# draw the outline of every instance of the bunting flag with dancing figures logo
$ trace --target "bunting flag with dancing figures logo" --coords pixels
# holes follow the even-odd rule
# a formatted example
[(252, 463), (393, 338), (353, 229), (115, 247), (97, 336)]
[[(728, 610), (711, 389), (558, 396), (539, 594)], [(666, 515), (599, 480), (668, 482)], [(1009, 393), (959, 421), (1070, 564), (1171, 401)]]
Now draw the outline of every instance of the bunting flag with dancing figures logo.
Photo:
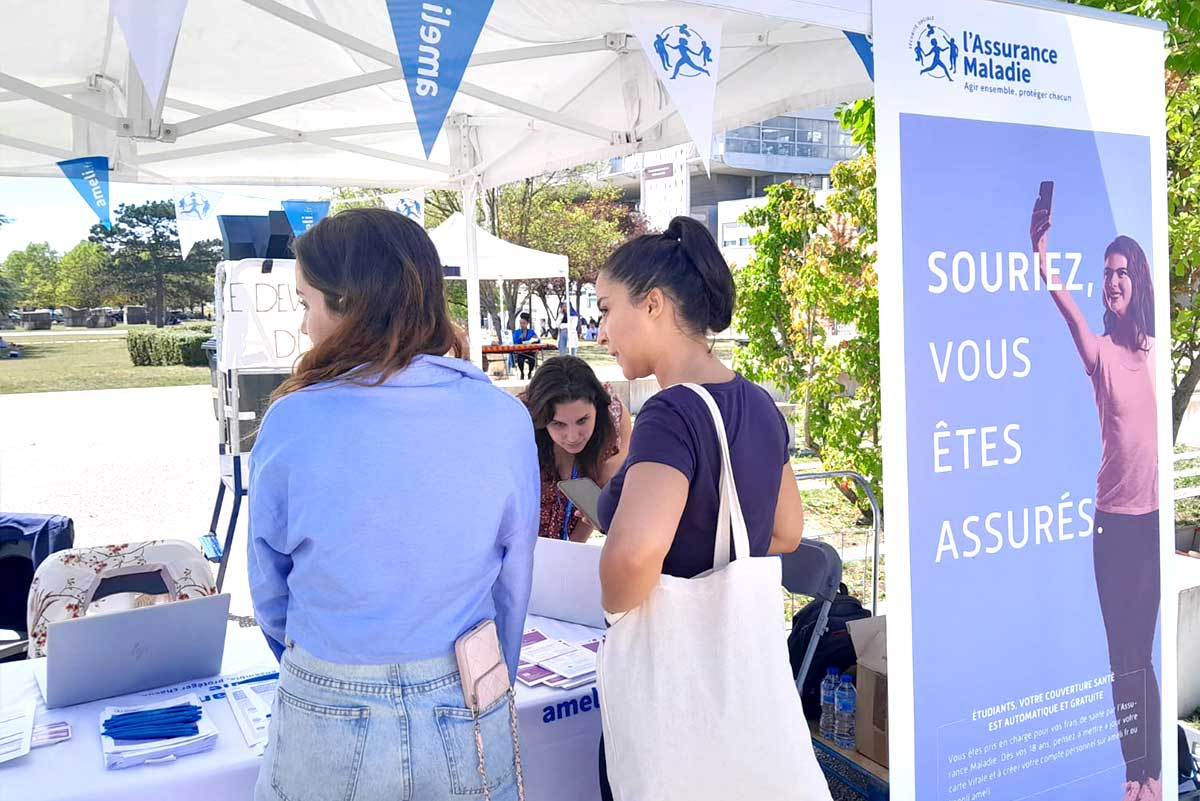
[(412, 219), (424, 227), (425, 222), (425, 195), (423, 191), (401, 192), (385, 195), (381, 198), (386, 208), (401, 214)]
[(632, 7), (627, 10), (630, 27), (642, 45), (650, 65), (681, 116), (707, 171), (712, 151), (714, 107), (718, 82), (723, 17), (719, 12), (697, 9), (667, 9)]
[(216, 224), (216, 213), (224, 193), (193, 186), (177, 185), (172, 187), (177, 228), (182, 256), (186, 259), (191, 249), (196, 242), (206, 239), (219, 238), (219, 230)]
[(76, 190), (94, 212), (105, 227), (111, 229), (111, 208), (109, 198), (109, 159), (105, 156), (89, 156), (57, 162), (57, 165), (71, 182)]
[(492, 6), (492, 0), (475, 0), (452, 4), (446, 0), (427, 2), (420, 0), (386, 0), (389, 17), (418, 128), (427, 159), (431, 153), (471, 58), (479, 36)]

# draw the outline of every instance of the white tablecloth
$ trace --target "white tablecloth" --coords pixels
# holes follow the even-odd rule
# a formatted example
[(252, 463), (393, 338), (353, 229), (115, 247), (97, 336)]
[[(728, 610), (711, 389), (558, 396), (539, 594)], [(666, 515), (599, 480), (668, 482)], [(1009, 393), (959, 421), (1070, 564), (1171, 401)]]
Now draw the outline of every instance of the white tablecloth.
[[(146, 702), (133, 695), (47, 711), (42, 702), (30, 661), (0, 665), (0, 707), (28, 698), (38, 699), (35, 725), (62, 720), (72, 725), (72, 739), (63, 743), (33, 750), (28, 756), (0, 765), (0, 797), (5, 801), (120, 801), (127, 799), (167, 799), (174, 801), (251, 798), (261, 759), (247, 747), (226, 699), (208, 700), (203, 706), (220, 733), (214, 750), (163, 764), (110, 771), (103, 767), (98, 718), (104, 706)], [(598, 798), (598, 745), (601, 728), (600, 713), (595, 707), (594, 684), (570, 691), (518, 686), (517, 703), (527, 801), (593, 801)], [(230, 624), (222, 671), (225, 675), (275, 667), (276, 663), (259, 630)], [(553, 636), (580, 643), (601, 636), (595, 629), (533, 616), (526, 622)]]

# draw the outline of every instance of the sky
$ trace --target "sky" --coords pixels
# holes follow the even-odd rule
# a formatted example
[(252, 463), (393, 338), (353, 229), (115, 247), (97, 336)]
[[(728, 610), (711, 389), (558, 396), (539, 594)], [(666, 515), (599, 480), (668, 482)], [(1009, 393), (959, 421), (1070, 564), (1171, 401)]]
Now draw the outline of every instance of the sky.
[[(97, 222), (96, 215), (65, 177), (61, 179), (47, 178), (0, 178), (0, 213), (14, 221), (0, 228), (0, 262), (12, 251), (22, 250), (30, 243), (48, 242), (58, 253), (64, 253), (88, 236), (89, 228)], [(205, 186), (224, 194), (217, 213), (240, 214), (260, 214), (279, 209), (282, 199), (320, 199), (329, 197), (329, 188), (323, 187)], [(121, 204), (141, 203), (153, 200), (170, 200), (172, 196), (170, 185), (114, 183), (110, 185), (110, 201), (114, 211)], [(219, 239), (219, 231), (214, 218), (211, 224), (211, 238)]]

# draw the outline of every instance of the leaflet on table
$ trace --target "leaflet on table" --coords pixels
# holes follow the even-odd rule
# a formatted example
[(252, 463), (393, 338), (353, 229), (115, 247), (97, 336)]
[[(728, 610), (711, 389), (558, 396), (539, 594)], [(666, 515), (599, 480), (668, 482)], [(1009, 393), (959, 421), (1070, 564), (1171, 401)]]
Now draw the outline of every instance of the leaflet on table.
[(572, 679), (561, 677), (545, 681), (543, 685), (562, 690), (570, 690), (587, 685), (592, 684), (596, 681), (596, 676), (594, 672)]
[[(150, 762), (164, 761), (209, 750), (215, 746), (218, 730), (206, 714), (202, 714), (197, 724), (197, 733), (193, 735), (153, 740), (115, 740), (106, 735), (101, 734), (102, 750), (105, 767), (109, 769), (122, 769)], [(123, 707), (107, 707), (102, 710), (99, 717), (100, 726), (103, 731), (104, 722), (115, 715), (171, 707), (181, 703), (188, 703), (201, 707), (201, 699), (195, 692), (151, 704)]]
[(568, 689), (588, 683), (594, 679), (596, 653), (599, 647), (599, 641), (595, 640), (579, 645), (548, 637), (535, 627), (523, 635), (521, 656), (517, 674), (518, 680), (529, 686), (544, 684), (558, 688)]
[(582, 647), (572, 646), (568, 652), (559, 655), (539, 662), (540, 666), (552, 671), (558, 675), (570, 679), (574, 679), (587, 674), (594, 674), (596, 669), (596, 653)]
[(251, 685), (269, 707), (273, 703), (275, 684), (278, 678), (278, 667), (257, 670), (196, 680), (137, 693), (136, 697), (147, 698), (168, 697), (184, 691), (193, 691), (198, 693), (202, 702), (226, 697), (228, 690), (234, 686)]
[(26, 700), (7, 707), (0, 711), (0, 764), (26, 755), (30, 752), (36, 702), (35, 698)]
[(270, 694), (273, 696), (276, 680), (272, 679), (265, 682), (235, 686), (228, 691), (227, 698), (247, 746), (258, 754), (262, 754), (267, 742), (271, 707), (257, 690), (268, 682), (271, 686)]

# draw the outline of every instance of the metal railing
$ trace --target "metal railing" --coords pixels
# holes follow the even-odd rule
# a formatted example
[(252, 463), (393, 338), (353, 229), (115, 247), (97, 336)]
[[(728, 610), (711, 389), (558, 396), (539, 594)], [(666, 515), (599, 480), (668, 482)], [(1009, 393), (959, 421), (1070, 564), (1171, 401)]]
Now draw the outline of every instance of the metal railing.
[(797, 481), (823, 480), (834, 479), (849, 479), (854, 481), (864, 492), (869, 502), (872, 512), (872, 574), (871, 607), (872, 615), (877, 613), (879, 573), (879, 557), (881, 522), (881, 509), (876, 496), (868, 480), (858, 472), (852, 471), (826, 471), (810, 473), (802, 473), (795, 470), (794, 475)]
[[(1175, 486), (1173, 490), (1173, 497), (1176, 501), (1188, 498), (1200, 497), (1200, 486), (1186, 487)], [(1192, 450), (1173, 454), (1173, 462), (1176, 466), (1181, 462), (1200, 460), (1200, 450)], [(1200, 466), (1183, 470), (1175, 470), (1174, 475), (1175, 480), (1200, 477)]]

